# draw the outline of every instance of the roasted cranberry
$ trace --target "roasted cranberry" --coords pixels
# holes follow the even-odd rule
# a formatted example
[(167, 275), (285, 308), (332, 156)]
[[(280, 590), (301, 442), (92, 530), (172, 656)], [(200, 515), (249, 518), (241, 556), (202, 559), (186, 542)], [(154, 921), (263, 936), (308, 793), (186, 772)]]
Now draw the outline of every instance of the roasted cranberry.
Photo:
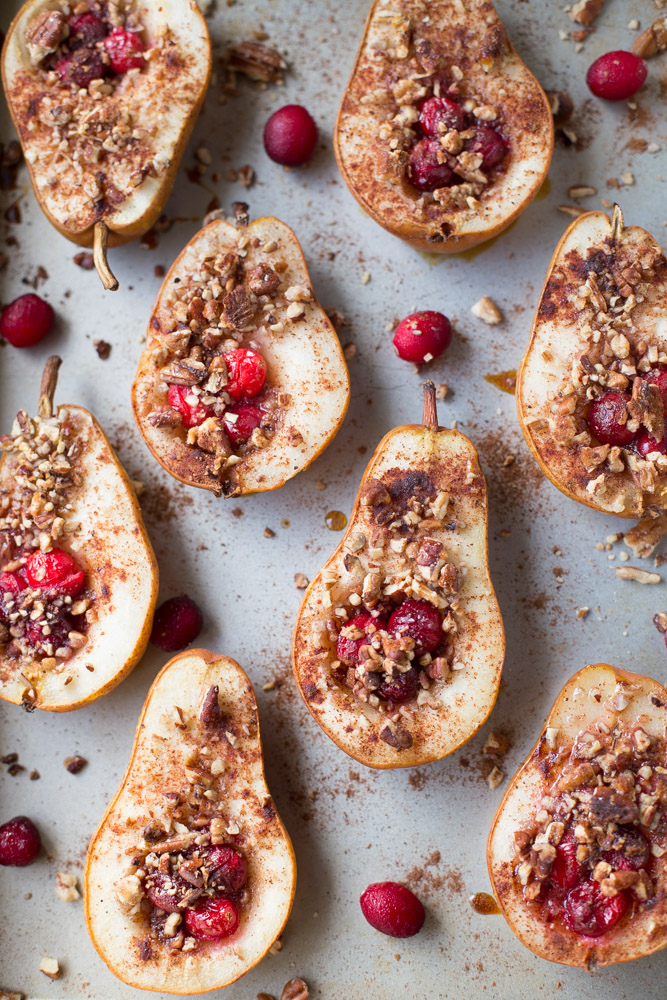
[(388, 881), (369, 885), (360, 898), (360, 904), (364, 916), (373, 928), (389, 936), (400, 938), (409, 937), (417, 934), (423, 925), (425, 918), (424, 908), (420, 900), (406, 887), (395, 882)]
[(248, 349), (236, 349), (225, 354), (228, 371), (228, 383), (224, 389), (234, 401), (244, 398), (252, 398), (258, 395), (266, 382), (267, 367), (264, 358), (256, 351)]
[(121, 27), (116, 27), (104, 41), (104, 45), (108, 53), (112, 72), (118, 75), (125, 74), (129, 69), (141, 68), (146, 64), (143, 56), (144, 45), (140, 36)]
[(464, 123), (464, 113), (459, 104), (445, 97), (431, 97), (424, 101), (420, 109), (419, 122), (421, 129), (427, 136), (436, 138), (450, 130), (461, 130)]
[(27, 578), (31, 587), (64, 596), (74, 597), (82, 590), (85, 580), (85, 573), (73, 557), (61, 549), (55, 548), (47, 552), (36, 551), (32, 553), (27, 562), (26, 569)]
[(483, 158), (481, 166), (482, 171), (488, 171), (502, 162), (507, 152), (507, 146), (501, 135), (494, 129), (489, 126), (476, 126), (474, 138), (467, 143), (467, 151), (481, 154)]
[(572, 889), (581, 881), (582, 865), (576, 859), (577, 844), (572, 833), (568, 833), (556, 848), (556, 857), (550, 873), (550, 881), (552, 885), (560, 889)]
[(651, 856), (650, 846), (645, 836), (636, 827), (628, 826), (619, 826), (613, 835), (614, 841), (614, 849), (602, 852), (602, 857), (615, 869), (638, 870), (647, 866)]
[(639, 455), (644, 458), (651, 453), (667, 454), (667, 435), (660, 440), (653, 437), (643, 428), (639, 433), (635, 441), (634, 446)]
[(15, 572), (2, 572), (0, 575), (0, 591), (4, 592), (8, 592), (13, 595), (17, 594), (27, 586), (26, 582)]
[(627, 393), (612, 389), (591, 404), (588, 420), (592, 432), (601, 443), (620, 446), (629, 444), (635, 438), (635, 432), (628, 429), (627, 424), (628, 415), (627, 405), (631, 397)]
[(229, 937), (237, 930), (240, 918), (237, 909), (230, 900), (222, 898), (216, 898), (198, 904), (193, 908), (186, 910), (185, 921), (188, 932), (197, 939), (204, 940), (214, 940)]
[[(63, 610), (48, 621), (31, 621), (26, 626), (25, 635), (26, 641), (32, 646), (36, 646), (50, 644), (54, 650), (67, 645), (70, 631), (75, 628), (75, 622), (68, 613)], [(48, 629), (48, 633), (44, 633), (44, 626)]]
[(450, 186), (456, 182), (456, 176), (446, 160), (446, 155), (437, 139), (425, 138), (418, 141), (411, 150), (407, 170), (407, 180), (418, 190), (424, 192), (431, 192), (441, 188)]
[(647, 383), (657, 385), (661, 396), (664, 408), (667, 409), (667, 368), (655, 368), (642, 376)]
[(370, 613), (365, 612), (357, 615), (347, 623), (346, 628), (353, 627), (362, 632), (363, 636), (356, 638), (349, 638), (341, 633), (338, 637), (336, 648), (337, 658), (349, 665), (358, 665), (360, 650), (363, 645), (369, 645), (374, 635), (378, 630), (387, 628), (387, 623), (384, 619), (373, 617)]
[(107, 36), (107, 30), (103, 21), (92, 12), (88, 11), (70, 18), (69, 22), (70, 36), (68, 42), (70, 49), (75, 49), (83, 45), (92, 48), (96, 42), (101, 41)]
[(192, 390), (187, 387), (171, 384), (168, 389), (167, 399), (168, 405), (180, 413), (183, 424), (186, 428), (198, 426), (213, 414), (213, 410), (199, 401), (199, 397), (192, 393)]
[(258, 406), (249, 402), (241, 401), (227, 408), (223, 420), (224, 427), (232, 444), (237, 445), (245, 442), (251, 437), (254, 430), (261, 425), (265, 412)]
[(419, 687), (419, 670), (413, 667), (403, 673), (395, 669), (392, 678), (388, 681), (384, 677), (377, 690), (377, 694), (386, 700), (396, 704), (404, 703), (415, 697)]
[(0, 317), (0, 334), (14, 346), (19, 348), (32, 346), (42, 340), (51, 330), (54, 320), (54, 313), (52, 307), (45, 301), (34, 293), (29, 293), (19, 297), (4, 308)]
[(396, 328), (393, 339), (394, 348), (401, 359), (419, 364), (426, 363), (436, 358), (444, 352), (451, 342), (452, 336), (451, 324), (444, 314), (435, 311), (427, 310), (410, 315), (401, 321)]
[(647, 74), (647, 68), (645, 62), (639, 57), (628, 51), (619, 50), (604, 54), (594, 61), (587, 72), (586, 81), (589, 88), (596, 96), (612, 101), (624, 100), (629, 98), (641, 88), (645, 81)]
[(193, 886), (179, 875), (153, 870), (146, 878), (143, 885), (146, 896), (153, 905), (167, 913), (182, 912), (182, 902), (188, 893), (192, 891)]
[(597, 937), (605, 933), (616, 925), (629, 907), (628, 894), (624, 890), (612, 897), (604, 897), (598, 883), (592, 880), (588, 880), (569, 890), (564, 902), (564, 918), (566, 926), (579, 935), (590, 937)]
[(17, 816), (0, 826), (0, 865), (24, 867), (35, 861), (41, 851), (41, 840), (39, 832), (34, 823), (27, 816)]
[(204, 858), (204, 866), (209, 869), (207, 885), (217, 891), (224, 894), (238, 892), (244, 885), (247, 879), (247, 864), (244, 856), (229, 845), (215, 845), (208, 850)]
[(310, 160), (316, 148), (318, 133), (316, 123), (306, 109), (299, 105), (287, 105), (276, 111), (267, 121), (264, 131), (264, 144), (267, 155), (274, 161), (285, 166), (301, 166)]
[(408, 599), (396, 608), (389, 618), (388, 631), (394, 637), (409, 637), (415, 640), (415, 656), (420, 656), (427, 652), (433, 652), (442, 639), (442, 615), (429, 601)]
[(166, 652), (173, 652), (181, 650), (192, 643), (200, 633), (203, 623), (201, 611), (194, 601), (185, 595), (169, 599), (159, 606), (155, 613), (150, 640), (153, 645)]
[(101, 55), (96, 49), (82, 46), (63, 56), (56, 62), (55, 69), (62, 82), (68, 85), (75, 85), (82, 89), (87, 89), (91, 82), (104, 77), (106, 68)]

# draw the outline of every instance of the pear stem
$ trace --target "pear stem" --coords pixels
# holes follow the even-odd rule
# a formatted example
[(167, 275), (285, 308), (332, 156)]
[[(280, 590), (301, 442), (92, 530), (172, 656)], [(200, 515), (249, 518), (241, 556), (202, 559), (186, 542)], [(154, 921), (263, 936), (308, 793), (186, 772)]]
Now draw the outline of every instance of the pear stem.
[(62, 360), (59, 356), (54, 355), (48, 358), (42, 377), (40, 388), (40, 395), (38, 407), (38, 412), (41, 419), (50, 419), (53, 415), (53, 403), (54, 395), (57, 383), (58, 373)]
[(120, 285), (111, 270), (108, 263), (107, 258), (108, 237), (109, 231), (108, 226), (103, 221), (99, 221), (94, 225), (93, 236), (93, 258), (95, 266), (103, 285), (106, 290), (116, 291)]
[(431, 380), (427, 380), (423, 385), (424, 405), (422, 422), (425, 427), (431, 430), (438, 430), (438, 425), (435, 386)]
[(613, 207), (611, 220), (612, 234), (612, 238), (614, 242), (618, 241), (624, 228), (624, 217), (621, 208), (615, 203)]

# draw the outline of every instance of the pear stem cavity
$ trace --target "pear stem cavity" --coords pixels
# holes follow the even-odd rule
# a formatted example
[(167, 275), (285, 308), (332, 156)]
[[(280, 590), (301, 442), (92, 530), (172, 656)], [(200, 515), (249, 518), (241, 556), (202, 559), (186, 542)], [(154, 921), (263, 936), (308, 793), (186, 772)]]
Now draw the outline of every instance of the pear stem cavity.
[(57, 383), (58, 373), (62, 360), (59, 356), (53, 355), (47, 360), (42, 377), (40, 388), (40, 395), (38, 407), (38, 412), (41, 419), (50, 419), (53, 415), (53, 401)]
[(436, 405), (435, 385), (431, 380), (427, 380), (423, 385), (424, 402), (423, 417), (422, 421), (423, 426), (431, 430), (438, 430), (437, 406)]
[(618, 204), (614, 203), (611, 220), (612, 238), (614, 242), (618, 241), (624, 228), (624, 219), (622, 211)]
[(99, 220), (94, 226), (93, 237), (93, 259), (95, 266), (103, 285), (106, 290), (116, 291), (120, 285), (108, 265), (107, 256), (108, 238), (109, 230), (107, 224)]

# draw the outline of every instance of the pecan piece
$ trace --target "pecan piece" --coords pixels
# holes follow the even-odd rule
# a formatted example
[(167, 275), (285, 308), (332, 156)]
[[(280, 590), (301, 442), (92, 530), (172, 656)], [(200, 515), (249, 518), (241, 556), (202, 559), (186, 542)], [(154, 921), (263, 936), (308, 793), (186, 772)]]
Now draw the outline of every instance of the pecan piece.
[(642, 377), (636, 377), (633, 383), (631, 401), (627, 404), (630, 415), (642, 423), (656, 440), (660, 441), (664, 433), (664, 416), (662, 400), (658, 386), (647, 382)]
[(27, 36), (27, 43), (31, 57), (35, 63), (41, 62), (47, 54), (54, 52), (58, 46), (69, 34), (66, 18), (62, 12), (57, 10), (43, 10), (32, 18), (28, 25)]
[(181, 424), (181, 415), (174, 409), (168, 406), (164, 406), (152, 411), (146, 418), (148, 423), (156, 427), (175, 427)]
[(280, 1000), (308, 1000), (310, 995), (308, 987), (305, 981), (300, 978), (294, 978), (285, 984), (281, 994)]
[(374, 507), (382, 504), (389, 503), (391, 499), (389, 492), (381, 481), (377, 479), (370, 478), (364, 486), (362, 492), (362, 505), (367, 506)]
[(578, 23), (587, 27), (593, 23), (600, 13), (606, 0), (579, 0), (572, 7), (569, 12), (570, 18)]
[(434, 565), (442, 552), (443, 546), (440, 542), (432, 538), (424, 538), (418, 551), (416, 558), (417, 565), (424, 566), (430, 566)]
[(264, 294), (268, 295), (277, 290), (281, 282), (279, 275), (268, 264), (260, 263), (251, 272), (248, 281), (248, 286), (250, 291), (258, 295)]
[(205, 697), (199, 717), (201, 724), (207, 727), (218, 726), (221, 722), (223, 717), (221, 709), (218, 701), (219, 689), (217, 685), (212, 685), (209, 689)]
[(628, 824), (636, 821), (639, 815), (637, 804), (607, 786), (598, 786), (595, 790), (590, 805), (591, 814), (595, 821), (605, 826), (610, 823)]
[(203, 362), (190, 358), (181, 360), (177, 360), (161, 369), (160, 374), (163, 380), (169, 383), (189, 387), (196, 385), (203, 381), (207, 373), (207, 367)]
[(231, 292), (224, 297), (224, 304), (223, 323), (227, 326), (237, 329), (241, 329), (247, 326), (251, 323), (253, 316), (253, 311), (246, 291), (243, 286), (238, 286)]
[(274, 48), (256, 42), (246, 41), (228, 47), (227, 54), (229, 65), (234, 69), (242, 73), (252, 80), (275, 83), (283, 81), (282, 73), (287, 67), (287, 63)]
[(230, 441), (220, 420), (214, 417), (209, 417), (200, 425), (190, 430), (187, 443), (191, 443), (191, 436), (198, 447), (207, 452), (228, 457), (232, 452)]
[(657, 20), (640, 34), (636, 39), (632, 47), (633, 53), (641, 58), (649, 58), (667, 49), (667, 17), (657, 19)]
[(383, 741), (393, 748), (400, 752), (401, 750), (410, 748), (413, 743), (412, 735), (406, 728), (388, 719), (384, 726), (380, 729), (379, 736)]

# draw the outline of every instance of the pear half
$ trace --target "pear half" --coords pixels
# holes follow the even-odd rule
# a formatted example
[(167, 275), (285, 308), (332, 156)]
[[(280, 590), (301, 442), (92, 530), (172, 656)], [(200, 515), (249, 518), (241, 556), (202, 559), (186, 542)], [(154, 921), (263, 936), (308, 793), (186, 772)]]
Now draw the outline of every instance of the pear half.
[[(595, 784), (595, 737), (602, 746), (597, 773), (608, 770), (615, 751), (626, 755), (618, 766), (626, 775), (635, 774), (650, 742), (648, 776), (661, 760), (664, 765), (667, 716), (667, 690), (652, 679), (605, 664), (584, 667), (567, 682), (558, 696), (536, 744), (508, 788), (496, 814), (488, 839), (487, 860), (491, 881), (504, 916), (521, 942), (542, 958), (572, 966), (593, 967), (626, 961), (658, 951), (667, 943), (667, 838), (661, 817), (665, 805), (663, 775), (656, 774), (658, 794), (655, 798), (643, 792), (637, 797), (640, 818), (649, 824), (642, 827), (652, 846), (651, 875), (656, 894), (645, 902), (636, 901), (618, 923), (600, 936), (580, 936), (558, 920), (551, 923), (541, 911), (540, 900), (526, 902), (518, 875), (515, 833), (533, 820), (542, 807), (542, 798), (559, 778), (570, 796)], [(575, 744), (583, 749), (571, 757)], [(641, 810), (654, 807), (650, 817)], [(634, 747), (631, 761), (626, 747)]]
[[(94, 248), (96, 265), (106, 288), (117, 289), (117, 283), (106, 262), (106, 245), (120, 245), (143, 235), (159, 217), (170, 194), (185, 147), (205, 97), (211, 71), (211, 45), (205, 21), (196, 3), (186, 0), (138, 0), (132, 6), (143, 28), (144, 44), (153, 54), (139, 74), (131, 70), (115, 83), (114, 90), (97, 101), (92, 96), (74, 99), (58, 82), (47, 87), (38, 66), (32, 61), (27, 30), (34, 17), (44, 10), (58, 10), (60, 5), (50, 0), (28, 0), (15, 17), (7, 33), (2, 54), (2, 79), (12, 117), (17, 130), (38, 202), (51, 223), (67, 238), (81, 246)], [(64, 156), (59, 143), (70, 142), (84, 122), (77, 120), (78, 107), (87, 122), (104, 112), (99, 135), (91, 128), (89, 145), (76, 148), (76, 163)], [(131, 127), (137, 134), (129, 146), (119, 146), (107, 138), (108, 123), (129, 112)], [(59, 106), (50, 111), (56, 97)]]
[[(148, 325), (147, 344), (139, 363), (132, 392), (134, 415), (143, 438), (156, 459), (172, 476), (184, 483), (227, 496), (274, 490), (311, 464), (333, 439), (343, 420), (349, 401), (349, 376), (336, 331), (311, 290), (307, 267), (298, 241), (292, 230), (283, 222), (267, 216), (239, 229), (222, 220), (211, 221), (187, 244), (165, 278)], [(266, 388), (277, 401), (277, 425), (266, 443), (231, 454), (188, 444), (184, 426), (155, 426), (151, 415), (166, 408), (166, 362), (200, 348), (194, 335), (184, 352), (175, 353), (166, 345), (182, 335), (184, 323), (177, 321), (175, 289), (199, 272), (204, 260), (220, 260), (223, 267), (230, 254), (239, 255), (244, 278), (233, 291), (246, 289), (256, 268), (270, 268), (272, 279), (281, 281), (272, 298), (253, 294), (254, 314), (239, 342), (230, 341), (232, 347), (251, 345), (264, 356), (268, 369)], [(229, 348), (223, 344), (213, 350), (210, 365), (219, 360)], [(221, 305), (232, 297), (224, 292), (224, 276), (218, 296)], [(224, 315), (214, 333), (223, 341)], [(293, 290), (302, 300), (289, 300)]]
[[(499, 234), (525, 209), (539, 191), (549, 167), (553, 145), (553, 124), (549, 103), (539, 83), (517, 55), (492, 4), (486, 0), (374, 0), (354, 68), (342, 100), (334, 132), (336, 156), (344, 181), (365, 212), (386, 229), (418, 249), (441, 253), (459, 252)], [(489, 125), (499, 128), (508, 146), (508, 154), (480, 190), (470, 186), (480, 180), (475, 172), (456, 186), (424, 195), (404, 178), (409, 148), (420, 136), (417, 120), (421, 100), (442, 80), (456, 85), (460, 101), (474, 100)]]
[(621, 211), (616, 205), (611, 217), (597, 211), (582, 215), (569, 226), (554, 252), (533, 323), (529, 343), (517, 377), (516, 396), (520, 423), (527, 442), (544, 474), (566, 495), (597, 510), (625, 517), (640, 517), (646, 512), (656, 515), (667, 509), (667, 458), (660, 453), (643, 459), (633, 447), (603, 445), (592, 433), (587, 418), (592, 399), (605, 391), (618, 390), (633, 396), (629, 418), (647, 419), (653, 393), (661, 412), (660, 393), (643, 378), (647, 373), (667, 367), (667, 260), (654, 238), (641, 227), (625, 227)]
[[(87, 927), (96, 949), (111, 971), (127, 985), (148, 990), (186, 995), (219, 989), (237, 980), (257, 964), (279, 936), (290, 912), (295, 890), (296, 866), (290, 839), (276, 811), (265, 781), (256, 701), (252, 685), (241, 667), (232, 659), (197, 648), (177, 655), (164, 666), (152, 685), (140, 717), (128, 769), (91, 842), (85, 870), (85, 907)], [(248, 865), (247, 898), (240, 905), (241, 923), (232, 937), (219, 941), (194, 941), (180, 949), (152, 934), (133, 857), (165, 852), (168, 845), (193, 841), (193, 833), (171, 816), (176, 799), (193, 801), (196, 788), (212, 793), (200, 799), (200, 819), (222, 819), (225, 840), (244, 854)], [(205, 844), (210, 841), (210, 822), (193, 829)], [(212, 721), (206, 722), (205, 710), (217, 708)], [(142, 830), (151, 825), (150, 839), (145, 841)]]
[[(126, 677), (143, 654), (149, 638), (158, 590), (158, 570), (133, 487), (99, 424), (86, 409), (73, 405), (59, 405), (54, 414), (52, 406), (60, 358), (53, 356), (47, 364), (43, 379), (38, 416), (30, 420), (26, 411), (20, 411), (10, 439), (5, 439), (0, 465), (0, 496), (13, 497), (17, 483), (25, 474), (24, 454), (31, 455), (32, 430), (56, 440), (64, 424), (69, 428), (68, 442), (75, 452), (66, 454), (76, 479), (66, 495), (67, 506), (56, 506), (63, 523), (54, 545), (69, 551), (87, 572), (85, 593), (90, 592), (90, 620), (85, 633), (85, 642), (66, 660), (27, 659), (8, 652), (10, 645), (0, 646), (0, 698), (10, 702), (52, 711), (70, 711), (100, 698)], [(23, 518), (40, 517), (33, 500), (29, 510), (27, 499)], [(44, 463), (53, 469), (60, 453), (53, 452)], [(48, 470), (43, 473), (46, 490), (49, 476), (58, 474)], [(42, 502), (48, 503), (48, 495), (43, 493)], [(27, 495), (36, 498), (40, 491)]]
[[(473, 443), (459, 431), (438, 427), (433, 383), (425, 383), (424, 424), (400, 426), (383, 437), (365, 471), (347, 530), (340, 544), (306, 590), (293, 638), (293, 670), (302, 696), (314, 719), (339, 747), (362, 764), (378, 768), (394, 768), (417, 765), (442, 758), (462, 745), (479, 729), (491, 711), (497, 695), (504, 655), (503, 623), (489, 574), (487, 551), (487, 487)], [(442, 679), (434, 681), (397, 712), (359, 699), (350, 687), (336, 679), (331, 667), (336, 661), (336, 642), (328, 623), (337, 621), (340, 628), (353, 615), (364, 610), (366, 589), (376, 573), (382, 582), (382, 594), (394, 593), (437, 603), (445, 617), (450, 606), (449, 663)], [(426, 584), (411, 548), (418, 549), (425, 536), (443, 548), (436, 568), (450, 563), (459, 582), (448, 600), (442, 586)], [(380, 524), (401, 525), (395, 547), (383, 537)], [(390, 499), (380, 507), (374, 506), (374, 496), (386, 491)], [(419, 498), (422, 514), (414, 515), (415, 498)], [(337, 619), (336, 612), (342, 610), (346, 617)]]

